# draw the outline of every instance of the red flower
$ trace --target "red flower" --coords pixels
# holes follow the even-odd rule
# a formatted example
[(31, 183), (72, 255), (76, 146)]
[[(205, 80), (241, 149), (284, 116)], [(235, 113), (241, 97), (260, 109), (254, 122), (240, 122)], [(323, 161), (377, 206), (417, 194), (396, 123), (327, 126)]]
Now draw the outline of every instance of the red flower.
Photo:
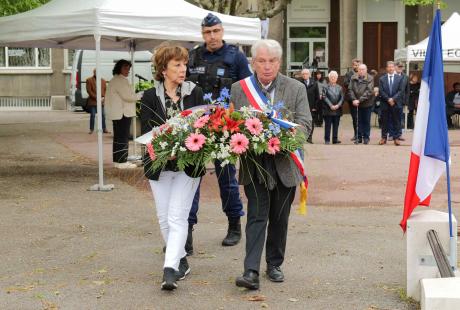
[(193, 113), (192, 112), (191, 110), (185, 110), (183, 111), (179, 114), (183, 117), (185, 117)]
[(231, 132), (232, 133), (237, 132), (240, 130), (239, 125), (245, 122), (242, 120), (234, 120), (228, 116), (226, 115), (224, 115), (225, 123), (226, 123), (224, 127), (223, 126), (223, 130), (227, 130)]
[(210, 116), (209, 122), (209, 126), (210, 130), (219, 131), (220, 131), (220, 127), (224, 125), (222, 118), (225, 113), (225, 111), (223, 108), (217, 107), (215, 111)]

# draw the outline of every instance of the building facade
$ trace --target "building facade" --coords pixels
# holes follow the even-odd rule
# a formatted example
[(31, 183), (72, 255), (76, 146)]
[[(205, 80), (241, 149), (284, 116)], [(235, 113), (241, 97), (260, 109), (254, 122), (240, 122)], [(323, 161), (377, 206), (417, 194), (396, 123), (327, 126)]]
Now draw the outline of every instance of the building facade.
[(0, 110), (35, 110), (66, 109), (66, 102), (70, 88), (70, 75), (72, 63), (73, 51), (59, 49), (37, 48), (16, 48), (0, 47)]
[[(292, 0), (283, 16), (271, 19), (270, 24), (269, 37), (282, 42), (285, 49), (285, 68), (288, 73), (298, 70), (304, 67), (317, 67), (324, 70), (335, 70), (342, 74), (349, 70), (352, 58), (358, 58), (368, 65), (368, 69), (374, 69), (380, 72), (384, 70), (386, 61), (394, 59), (394, 49), (402, 48), (409, 44), (414, 44), (424, 39), (429, 35), (435, 7), (405, 6), (402, 0)], [(443, 21), (447, 20), (453, 12), (460, 12), (460, 1), (454, 0), (445, 0), (447, 7), (442, 10), (442, 17)]]

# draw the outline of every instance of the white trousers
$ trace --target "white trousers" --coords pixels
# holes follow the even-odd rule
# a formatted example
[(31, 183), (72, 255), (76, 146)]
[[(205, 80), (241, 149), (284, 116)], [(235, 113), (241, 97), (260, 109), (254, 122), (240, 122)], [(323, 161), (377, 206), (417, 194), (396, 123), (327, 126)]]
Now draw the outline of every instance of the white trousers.
[(183, 172), (162, 171), (157, 181), (150, 180), (150, 184), (152, 191), (156, 207), (157, 215), (162, 236), (166, 245), (164, 268), (169, 267), (178, 270), (180, 259), (186, 255), (184, 248), (188, 232), (188, 217), (199, 182), (201, 178), (192, 178), (188, 176)]

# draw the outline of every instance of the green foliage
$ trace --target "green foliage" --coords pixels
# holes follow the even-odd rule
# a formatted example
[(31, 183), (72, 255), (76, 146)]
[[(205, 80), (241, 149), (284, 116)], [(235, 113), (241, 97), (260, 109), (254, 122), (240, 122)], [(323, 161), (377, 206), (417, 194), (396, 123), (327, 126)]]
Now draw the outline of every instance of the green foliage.
[[(138, 92), (147, 90), (153, 87), (154, 86), (153, 82), (147, 81), (139, 81), (139, 82), (135, 84), (135, 90), (136, 94)], [(141, 102), (139, 99), (136, 103), (136, 115), (139, 119), (140, 116)]]
[(436, 5), (439, 1), (441, 8), (446, 8), (447, 6), (445, 2), (444, 1), (430, 0), (403, 0), (404, 4), (408, 6), (414, 6), (419, 5), (423, 6)]
[(5, 16), (12, 15), (28, 11), (40, 6), (50, 1), (51, 0), (0, 0), (0, 16)]

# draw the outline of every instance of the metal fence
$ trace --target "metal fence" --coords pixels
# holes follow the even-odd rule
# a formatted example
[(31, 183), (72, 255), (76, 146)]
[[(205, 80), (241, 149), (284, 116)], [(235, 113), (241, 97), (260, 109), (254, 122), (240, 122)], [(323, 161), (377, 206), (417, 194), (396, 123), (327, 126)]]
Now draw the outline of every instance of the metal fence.
[(50, 97), (0, 97), (0, 111), (44, 111), (51, 110), (51, 102)]

